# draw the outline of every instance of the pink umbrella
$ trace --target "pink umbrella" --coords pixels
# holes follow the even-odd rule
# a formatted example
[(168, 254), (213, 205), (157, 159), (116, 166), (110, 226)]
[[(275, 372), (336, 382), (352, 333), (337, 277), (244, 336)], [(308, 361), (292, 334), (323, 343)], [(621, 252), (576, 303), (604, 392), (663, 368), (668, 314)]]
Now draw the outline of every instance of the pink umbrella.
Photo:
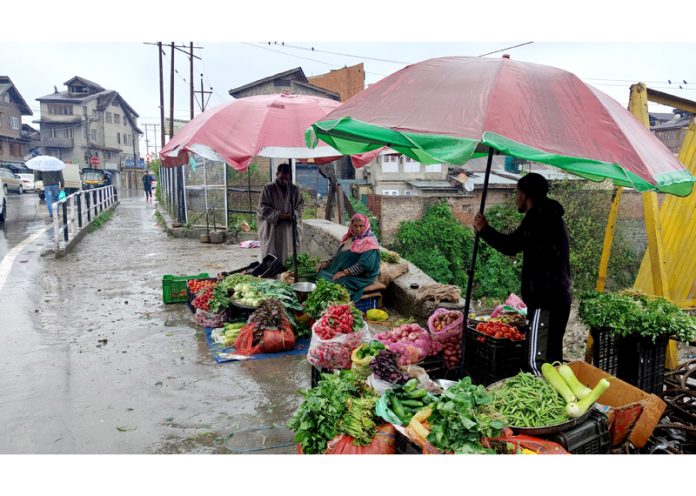
[[(164, 167), (171, 167), (188, 163), (189, 152), (214, 160), (224, 161), (237, 170), (246, 170), (254, 156), (290, 159), (318, 159), (317, 163), (333, 161), (344, 155), (324, 143), (316, 148), (307, 148), (304, 141), (304, 131), (313, 123), (324, 118), (330, 111), (340, 106), (340, 102), (320, 97), (283, 93), (242, 98), (210, 108), (197, 116), (182, 128), (159, 152)], [(354, 159), (353, 163), (357, 167), (364, 165), (378, 154), (372, 153)]]

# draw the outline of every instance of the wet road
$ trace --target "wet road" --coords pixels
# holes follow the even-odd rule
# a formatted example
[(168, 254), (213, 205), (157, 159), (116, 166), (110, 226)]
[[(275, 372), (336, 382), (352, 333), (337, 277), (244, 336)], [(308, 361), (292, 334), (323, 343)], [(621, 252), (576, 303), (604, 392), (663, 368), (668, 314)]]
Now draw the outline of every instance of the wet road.
[[(59, 260), (45, 254), (52, 243), (48, 232), (23, 248), (12, 264), (8, 278), (0, 291), (0, 392), (0, 453), (228, 453), (240, 447), (251, 449), (288, 443), (291, 434), (285, 428), (267, 428), (284, 423), (301, 401), (295, 390), (309, 386), (309, 368), (303, 356), (248, 362), (217, 364), (211, 357), (202, 332), (185, 305), (163, 305), (161, 283), (162, 274), (215, 273), (244, 266), (259, 257), (259, 249), (243, 250), (233, 245), (204, 245), (195, 240), (169, 238), (156, 222), (154, 206), (145, 203), (139, 195), (131, 199), (124, 194), (112, 220), (96, 232), (87, 235), (70, 254)], [(49, 220), (44, 204), (32, 206), (31, 194), (19, 199), (10, 194), (10, 209), (16, 199), (23, 207), (20, 223), (10, 220), (0, 243), (2, 256)], [(295, 452), (288, 446), (266, 452)]]
[(51, 225), (52, 220), (48, 215), (48, 211), (44, 202), (40, 203), (37, 194), (28, 192), (21, 195), (14, 193), (7, 193), (6, 198), (7, 202), (8, 218), (4, 225), (0, 229), (0, 261), (14, 247), (26, 238), (47, 226)]

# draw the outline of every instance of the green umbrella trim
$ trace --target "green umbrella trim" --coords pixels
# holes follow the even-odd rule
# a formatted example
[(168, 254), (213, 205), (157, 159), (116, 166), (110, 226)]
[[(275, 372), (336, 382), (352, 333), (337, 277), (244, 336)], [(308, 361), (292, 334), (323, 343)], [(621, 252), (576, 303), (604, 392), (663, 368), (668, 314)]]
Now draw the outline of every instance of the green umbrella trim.
[(438, 134), (428, 134), (399, 131), (366, 123), (346, 117), (340, 119), (314, 123), (305, 133), (305, 140), (308, 147), (315, 147), (320, 139), (346, 155), (360, 154), (386, 146), (423, 164), (445, 163), (455, 165), (462, 164), (474, 157), (486, 155), (475, 150), (479, 143), (489, 146), (506, 155), (551, 165), (590, 180), (600, 182), (609, 178), (616, 186), (631, 187), (640, 192), (655, 191), (672, 194), (676, 196), (688, 196), (691, 192), (696, 178), (685, 169), (655, 175), (655, 185), (617, 164), (578, 157), (561, 155), (543, 151), (523, 144), (494, 133), (485, 132), (481, 141)]

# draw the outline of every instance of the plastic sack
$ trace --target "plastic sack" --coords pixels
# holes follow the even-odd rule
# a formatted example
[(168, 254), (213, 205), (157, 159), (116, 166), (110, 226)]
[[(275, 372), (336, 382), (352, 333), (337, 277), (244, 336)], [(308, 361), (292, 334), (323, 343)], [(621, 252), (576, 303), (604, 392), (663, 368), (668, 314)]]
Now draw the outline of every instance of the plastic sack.
[(317, 323), (312, 326), (312, 335), (307, 356), (307, 361), (312, 365), (318, 368), (324, 368), (332, 370), (341, 369), (350, 369), (352, 366), (352, 353), (359, 345), (364, 338), (365, 333), (369, 330), (366, 323), (361, 330), (347, 334), (340, 334), (333, 338), (328, 340), (323, 340), (318, 337), (315, 331)]
[(365, 446), (354, 446), (352, 437), (344, 434), (340, 434), (328, 442), (325, 454), (341, 454), (364, 455), (396, 454), (396, 432), (394, 426), (388, 423), (380, 425), (376, 429), (376, 434), (371, 443)]
[(387, 394), (383, 394), (377, 402), (375, 408), (375, 412), (377, 416), (390, 423), (394, 425), (402, 425), (403, 423), (399, 417), (391, 410), (387, 404)]
[(494, 310), (491, 315), (492, 318), (499, 317), (506, 313), (519, 313), (520, 315), (527, 316), (527, 307), (523, 300), (519, 297), (513, 293), (511, 293), (502, 305), (498, 305)]
[(195, 322), (204, 327), (208, 327), (215, 328), (223, 326), (227, 318), (228, 313), (226, 309), (218, 313), (209, 312), (199, 308), (196, 311), (194, 319), (195, 319)]
[[(444, 364), (446, 368), (451, 369), (459, 366), (461, 359), (461, 342), (464, 323), (464, 316), (462, 312), (455, 310), (449, 310), (442, 308), (438, 308), (428, 319), (428, 327), (434, 342), (440, 344), (444, 352)], [(445, 317), (449, 317), (450, 323), (445, 325), (439, 325)], [(433, 349), (437, 348), (433, 345)]]
[[(536, 437), (525, 435), (512, 435), (512, 431), (509, 428), (504, 430), (503, 434), (495, 438), (491, 438), (490, 441), (504, 442), (513, 444), (519, 451), (527, 450), (537, 454), (571, 454), (560, 445), (560, 444)], [(482, 441), (485, 447), (487, 444), (486, 440)]]
[(58, 199), (59, 201), (65, 199), (66, 197), (67, 196), (65, 191), (63, 190), (61, 190), (58, 196)]
[(354, 349), (351, 355), (352, 364), (351, 369), (358, 380), (363, 380), (367, 378), (372, 372), (370, 367), (370, 363), (374, 358), (374, 356), (369, 355), (361, 359), (357, 357), (358, 351), (368, 346), (362, 342), (358, 347)]
[(378, 378), (372, 372), (367, 378), (365, 382), (370, 387), (379, 395), (381, 396), (388, 390), (394, 387), (394, 384), (391, 383)]
[[(391, 351), (397, 355), (397, 363), (400, 365), (410, 365), (423, 361), (428, 355), (432, 346), (432, 339), (428, 332), (417, 324), (404, 324), (404, 325), (376, 335), (375, 339), (381, 342)], [(411, 340), (407, 335), (417, 335), (416, 340)]]
[(234, 343), (237, 353), (243, 355), (251, 355), (265, 353), (273, 353), (291, 350), (295, 347), (295, 337), (291, 327), (288, 323), (279, 330), (272, 330), (264, 329), (262, 339), (255, 345), (253, 343), (255, 327), (260, 324), (252, 323), (244, 326)]

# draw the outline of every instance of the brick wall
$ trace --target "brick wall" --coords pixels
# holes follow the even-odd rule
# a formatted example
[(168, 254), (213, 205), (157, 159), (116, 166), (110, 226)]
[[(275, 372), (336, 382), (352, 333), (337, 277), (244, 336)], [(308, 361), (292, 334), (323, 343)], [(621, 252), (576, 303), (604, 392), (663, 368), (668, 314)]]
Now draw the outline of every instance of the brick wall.
[(326, 74), (307, 78), (311, 84), (340, 94), (340, 101), (344, 102), (364, 89), (365, 76), (363, 63), (332, 71)]

